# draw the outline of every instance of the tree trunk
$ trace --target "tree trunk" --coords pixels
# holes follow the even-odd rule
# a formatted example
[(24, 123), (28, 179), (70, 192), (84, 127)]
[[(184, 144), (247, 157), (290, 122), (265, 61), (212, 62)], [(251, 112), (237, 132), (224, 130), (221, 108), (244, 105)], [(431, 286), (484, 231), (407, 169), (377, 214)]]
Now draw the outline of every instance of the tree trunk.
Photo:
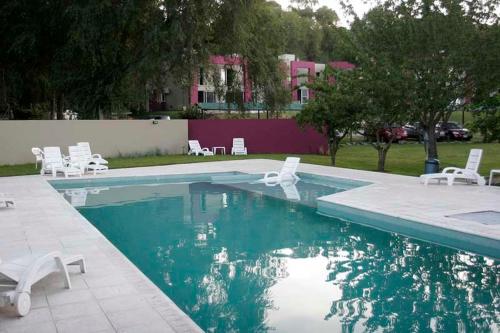
[(57, 113), (56, 111), (57, 116), (57, 120), (62, 120), (64, 119), (63, 114), (64, 110), (63, 99), (63, 94), (59, 94), (57, 97)]
[(49, 117), (50, 120), (54, 120), (56, 116), (57, 112), (57, 104), (56, 95), (54, 91), (52, 98), (52, 106)]
[(377, 149), (378, 153), (378, 161), (377, 170), (381, 172), (384, 172), (385, 170), (385, 165), (388, 148), (384, 147), (381, 147)]
[(437, 159), (438, 157), (437, 144), (437, 140), (435, 130), (435, 125), (433, 126), (429, 126), (426, 130), (427, 135), (428, 139), (427, 144), (427, 159)]
[(329, 146), (331, 161), (332, 166), (335, 166), (336, 164), (336, 154), (338, 150), (339, 146), (338, 141), (336, 137), (333, 137), (329, 138)]

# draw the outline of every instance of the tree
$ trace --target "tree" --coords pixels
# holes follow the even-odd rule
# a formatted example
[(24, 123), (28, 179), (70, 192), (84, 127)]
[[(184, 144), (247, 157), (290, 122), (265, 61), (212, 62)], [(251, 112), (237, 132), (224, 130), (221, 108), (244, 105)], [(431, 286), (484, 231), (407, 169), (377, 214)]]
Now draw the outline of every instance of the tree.
[(398, 69), (386, 67), (383, 63), (372, 63), (356, 70), (358, 73), (352, 85), (357, 93), (359, 100), (363, 102), (362, 114), (364, 134), (373, 139), (372, 146), (377, 150), (378, 156), (377, 171), (385, 171), (385, 166), (387, 154), (395, 139), (395, 127), (407, 122), (409, 114), (405, 111), (407, 107), (404, 103), (405, 81)]
[[(385, 63), (389, 68), (398, 69), (404, 79), (406, 92), (401, 97), (400, 104), (405, 105), (412, 118), (419, 121), (428, 138), (428, 158), (438, 158), (435, 131), (435, 126), (440, 121), (446, 121), (454, 110), (461, 107), (470, 89), (471, 56), (473, 52), (470, 47), (476, 36), (478, 24), (485, 24), (483, 17), (479, 23), (474, 19), (477, 15), (476, 8), (465, 11), (469, 6), (462, 0), (443, 1), (417, 0), (419, 1), (386, 1), (383, 5), (372, 10), (362, 19), (356, 19), (352, 26), (353, 43), (361, 48), (366, 56), (360, 58), (359, 64), (362, 68), (366, 62)], [(479, 5), (478, 1), (474, 3), (475, 7)]]
[(474, 104), (473, 117), (472, 128), (476, 131), (480, 132), (483, 137), (483, 141), (484, 143), (497, 141), (500, 142), (500, 93), (495, 93), (494, 95), (475, 105)]
[[(310, 100), (303, 110), (297, 116), (298, 123), (303, 126), (307, 124), (312, 126), (328, 138), (329, 150), (332, 165), (335, 166), (336, 162), (336, 155), (340, 145), (341, 140), (354, 128), (360, 119), (359, 116), (363, 106), (356, 94), (351, 93), (354, 91), (353, 80), (349, 78), (357, 74), (352, 71), (335, 71), (328, 66), (321, 77), (316, 79), (313, 83), (307, 85), (314, 93), (314, 98)], [(335, 84), (333, 78), (335, 74)]]

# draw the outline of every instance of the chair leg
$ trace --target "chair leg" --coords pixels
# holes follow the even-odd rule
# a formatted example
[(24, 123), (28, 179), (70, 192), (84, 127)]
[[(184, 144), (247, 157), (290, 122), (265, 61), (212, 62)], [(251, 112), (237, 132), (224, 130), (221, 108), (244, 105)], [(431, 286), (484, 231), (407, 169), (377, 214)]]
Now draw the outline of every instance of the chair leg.
[(65, 286), (67, 289), (71, 289), (72, 287), (68, 271), (66, 266), (62, 260), (62, 258), (60, 257), (55, 257), (54, 259), (59, 267), (60, 270), (64, 277), (65, 281)]

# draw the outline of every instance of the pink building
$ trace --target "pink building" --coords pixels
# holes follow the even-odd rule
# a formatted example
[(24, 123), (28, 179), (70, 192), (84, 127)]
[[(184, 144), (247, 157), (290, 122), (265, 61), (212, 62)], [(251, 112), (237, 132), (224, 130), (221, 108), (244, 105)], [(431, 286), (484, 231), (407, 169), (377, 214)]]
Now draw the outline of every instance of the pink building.
[[(209, 60), (210, 64), (208, 68), (201, 67), (195, 76), (195, 80), (191, 88), (190, 97), (190, 101), (191, 105), (202, 103), (226, 103), (226, 98), (225, 93), (227, 93), (228, 87), (235, 87), (242, 92), (242, 97), (243, 102), (251, 102), (252, 98), (252, 93), (251, 84), (248, 77), (247, 65), (243, 59), (237, 55), (224, 56), (220, 55), (211, 56)], [(217, 80), (220, 87), (216, 87)]]
[[(200, 68), (196, 76), (190, 91), (190, 105), (198, 104), (203, 108), (209, 109), (221, 107), (222, 104), (226, 103), (226, 94), (230, 86), (241, 92), (240, 98), (243, 103), (252, 103), (252, 86), (248, 74), (246, 63), (240, 56), (236, 55), (224, 56), (220, 55), (210, 56), (210, 65), (206, 68)], [(292, 96), (292, 105), (290, 109), (301, 109), (301, 104), (306, 104), (309, 99), (314, 98), (314, 92), (307, 87), (307, 84), (313, 82), (325, 69), (325, 64), (316, 63), (311, 61), (303, 61), (298, 59), (292, 54), (284, 54), (278, 57), (283, 63), (287, 78), (285, 83), (290, 89)], [(333, 61), (328, 64), (334, 68), (341, 69), (351, 69), (356, 66), (346, 61)], [(219, 82), (218, 86), (213, 82)]]

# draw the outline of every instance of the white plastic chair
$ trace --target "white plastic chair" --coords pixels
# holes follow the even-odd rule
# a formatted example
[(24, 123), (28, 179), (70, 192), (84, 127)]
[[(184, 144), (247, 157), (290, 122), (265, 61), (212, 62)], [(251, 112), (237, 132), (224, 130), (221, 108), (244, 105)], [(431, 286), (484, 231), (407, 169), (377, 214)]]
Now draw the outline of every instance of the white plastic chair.
[(6, 262), (2, 263), (0, 258), (0, 287), (3, 289), (7, 288), (9, 290), (0, 291), (0, 306), (12, 306), (17, 315), (24, 316), (29, 312), (31, 305), (31, 298), (30, 300), (31, 289), (34, 284), (50, 274), (57, 272), (63, 275), (66, 289), (71, 289), (71, 283), (66, 265), (78, 265), (80, 269), (81, 273), (86, 273), (86, 268), (85, 261), (82, 255), (63, 255), (59, 252), (55, 251), (49, 253), (28, 255)]
[(189, 147), (188, 155), (192, 155), (192, 154), (196, 155), (212, 156), (215, 154), (207, 148), (202, 148), (198, 140), (190, 140), (188, 141)]
[(77, 145), (81, 147), (85, 155), (90, 162), (88, 163), (91, 164), (97, 164), (104, 165), (108, 164), (108, 161), (102, 158), (103, 157), (99, 154), (92, 154), (89, 142), (78, 142)]
[(33, 147), (31, 150), (33, 154), (35, 157), (35, 166), (36, 170), (38, 166), (38, 162), (44, 163), (43, 162), (43, 152), (40, 148), (36, 147)]
[(266, 172), (263, 179), (258, 180), (258, 182), (262, 182), (267, 184), (272, 183), (280, 183), (284, 181), (291, 181), (295, 180), (296, 181), (301, 179), (295, 174), (300, 163), (300, 158), (296, 157), (287, 157), (280, 171), (276, 171)]
[(77, 176), (81, 176), (82, 172), (80, 166), (71, 162), (68, 160), (63, 158), (59, 147), (44, 147), (43, 152), (43, 159), (41, 171), (41, 175), (44, 175), (46, 173), (51, 173), (53, 177), (56, 177), (57, 172), (62, 172), (67, 179), (71, 175)]
[(107, 165), (101, 165), (100, 163), (96, 163), (91, 159), (88, 158), (88, 154), (86, 150), (83, 146), (75, 146), (69, 146), (68, 149), (70, 161), (76, 165), (78, 165), (83, 174), (85, 171), (93, 171), (94, 176), (99, 172), (105, 172), (109, 169)]
[(483, 150), (481, 149), (471, 149), (469, 155), (467, 163), (465, 168), (463, 169), (455, 167), (448, 167), (443, 169), (441, 173), (425, 174), (420, 176), (420, 181), (427, 186), (430, 180), (437, 180), (438, 184), (443, 180), (445, 180), (449, 186), (452, 186), (456, 180), (464, 180), (466, 183), (471, 184), (474, 182), (480, 185), (485, 185), (486, 181), (478, 172), (482, 156)]
[(242, 138), (233, 138), (233, 144), (231, 152), (232, 155), (247, 155), (247, 149), (245, 146), (244, 139)]

